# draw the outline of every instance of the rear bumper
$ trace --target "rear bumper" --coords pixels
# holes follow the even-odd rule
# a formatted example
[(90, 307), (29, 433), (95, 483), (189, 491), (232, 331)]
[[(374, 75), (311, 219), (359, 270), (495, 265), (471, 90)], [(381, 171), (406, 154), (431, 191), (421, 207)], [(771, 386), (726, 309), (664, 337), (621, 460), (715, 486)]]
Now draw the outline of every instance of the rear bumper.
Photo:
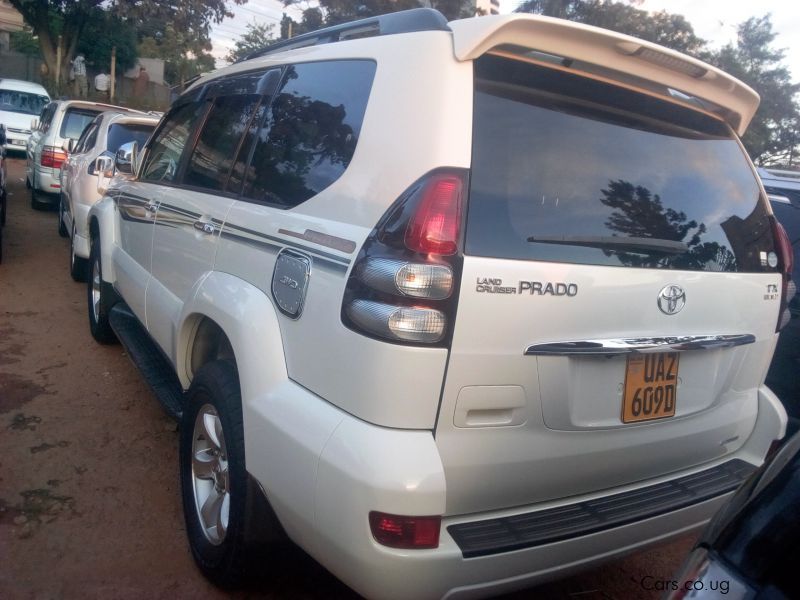
[[(60, 169), (42, 168), (37, 165), (34, 167), (35, 171), (35, 186), (37, 191), (53, 194), (59, 194), (61, 189), (60, 176)], [(57, 201), (54, 198), (53, 202)]]
[(246, 417), (247, 468), (260, 480), (276, 512), (291, 537), (343, 581), (368, 598), (480, 597), (527, 587), (701, 528), (731, 494), (727, 492), (671, 511), (591, 533), (577, 529), (569, 538), (467, 559), (448, 529), (462, 525), (573, 506), (664, 483), (710, 469), (734, 459), (758, 466), (773, 441), (783, 436), (787, 415), (775, 396), (765, 386), (759, 390), (759, 414), (749, 440), (735, 453), (698, 468), (602, 492), (507, 510), (443, 518), (439, 548), (431, 550), (396, 550), (376, 544), (369, 529), (368, 514), (372, 510), (409, 515), (446, 514), (447, 498), (445, 476), (434, 438), (430, 432), (394, 430), (374, 426), (342, 412), (291, 382), (285, 392), (251, 402)]

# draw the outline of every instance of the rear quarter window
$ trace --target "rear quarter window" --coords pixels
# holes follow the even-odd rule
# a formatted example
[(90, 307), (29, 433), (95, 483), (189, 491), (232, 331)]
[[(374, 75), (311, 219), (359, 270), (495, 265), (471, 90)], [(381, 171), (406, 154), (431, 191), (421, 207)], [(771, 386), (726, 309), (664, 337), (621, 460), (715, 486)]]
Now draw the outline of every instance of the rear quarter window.
[(282, 85), (276, 93), (257, 137), (249, 166), (245, 173), (245, 197), (281, 207), (291, 208), (316, 195), (337, 180), (347, 168), (354, 154), (370, 93), (376, 67), (372, 60), (345, 60), (300, 64), (288, 67)]
[(155, 125), (137, 124), (112, 124), (109, 128), (106, 141), (106, 150), (112, 153), (116, 153), (120, 146), (129, 142), (137, 142), (139, 150), (143, 148), (155, 128)]
[(85, 129), (101, 111), (94, 111), (86, 109), (68, 108), (63, 116), (59, 133), (60, 137), (65, 138), (79, 139)]
[(710, 116), (658, 99), (596, 81), (518, 61), (488, 55), (475, 63), (473, 158), (465, 252), (482, 256), (600, 265), (709, 271), (766, 271), (762, 253), (773, 250), (772, 234), (765, 202), (748, 160), (730, 128)]

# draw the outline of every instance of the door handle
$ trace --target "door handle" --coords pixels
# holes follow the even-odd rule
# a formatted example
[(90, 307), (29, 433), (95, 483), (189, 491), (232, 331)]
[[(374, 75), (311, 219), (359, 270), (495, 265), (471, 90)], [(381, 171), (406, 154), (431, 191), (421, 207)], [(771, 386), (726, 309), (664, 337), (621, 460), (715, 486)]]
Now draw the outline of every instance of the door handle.
[(216, 227), (213, 223), (205, 221), (199, 220), (195, 221), (193, 225), (195, 229), (205, 234), (212, 234), (216, 231)]
[(145, 205), (145, 210), (148, 215), (156, 213), (158, 207), (158, 203), (156, 201), (152, 200)]

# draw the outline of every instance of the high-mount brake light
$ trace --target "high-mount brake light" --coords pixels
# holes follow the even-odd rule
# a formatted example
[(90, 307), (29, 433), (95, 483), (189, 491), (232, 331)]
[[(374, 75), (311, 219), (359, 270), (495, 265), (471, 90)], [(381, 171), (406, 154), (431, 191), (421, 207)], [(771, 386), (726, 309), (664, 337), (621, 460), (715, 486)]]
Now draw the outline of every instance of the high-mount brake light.
[(369, 336), (396, 343), (447, 346), (451, 337), (463, 256), (460, 251), (462, 224), (465, 211), (469, 172), (465, 169), (446, 168), (432, 171), (410, 186), (389, 209), (366, 240), (356, 260), (346, 287), (341, 313), (344, 324), (355, 331)]
[(461, 219), (464, 183), (460, 177), (446, 174), (436, 174), (424, 183), (420, 191), (421, 201), (406, 229), (405, 242), (409, 249), (417, 252), (444, 255), (454, 255), (458, 250), (459, 234)]
[(369, 515), (370, 529), (376, 541), (382, 545), (395, 548), (412, 549), (431, 549), (439, 547), (441, 516), (402, 516), (373, 511)]
[(775, 242), (775, 249), (778, 256), (778, 270), (782, 277), (782, 286), (780, 307), (776, 331), (780, 331), (790, 321), (791, 316), (788, 306), (796, 292), (796, 287), (791, 278), (793, 267), (793, 251), (790, 239), (787, 233), (781, 224), (773, 216), (769, 218), (772, 220), (773, 235)]

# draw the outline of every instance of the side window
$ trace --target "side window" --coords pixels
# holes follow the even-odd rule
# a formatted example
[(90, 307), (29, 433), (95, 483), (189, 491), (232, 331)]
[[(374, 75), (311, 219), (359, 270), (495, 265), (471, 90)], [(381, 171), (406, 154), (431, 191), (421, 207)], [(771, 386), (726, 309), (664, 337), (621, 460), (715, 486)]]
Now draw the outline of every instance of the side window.
[(96, 141), (98, 130), (98, 124), (96, 120), (95, 122), (85, 129), (78, 141), (73, 152), (75, 154), (80, 154), (92, 149)]
[(261, 99), (257, 94), (216, 97), (190, 158), (183, 181), (185, 185), (207, 188), (213, 190), (221, 190), (225, 189), (229, 174), (244, 133), (247, 129)]
[(142, 169), (141, 179), (146, 181), (171, 182), (175, 180), (182, 153), (194, 125), (203, 114), (207, 104), (203, 102), (192, 102), (179, 106), (168, 115), (150, 143), (147, 150), (146, 161)]
[(302, 64), (289, 67), (281, 87), (276, 94), (257, 139), (250, 164), (245, 174), (245, 197), (287, 208), (293, 207), (309, 199), (330, 185), (343, 174), (353, 157), (364, 116), (376, 68), (374, 61), (350, 60)]
[(49, 129), (52, 119), (56, 109), (56, 103), (52, 103), (47, 105), (43, 111), (40, 120), (39, 130), (43, 133), (47, 133)]

